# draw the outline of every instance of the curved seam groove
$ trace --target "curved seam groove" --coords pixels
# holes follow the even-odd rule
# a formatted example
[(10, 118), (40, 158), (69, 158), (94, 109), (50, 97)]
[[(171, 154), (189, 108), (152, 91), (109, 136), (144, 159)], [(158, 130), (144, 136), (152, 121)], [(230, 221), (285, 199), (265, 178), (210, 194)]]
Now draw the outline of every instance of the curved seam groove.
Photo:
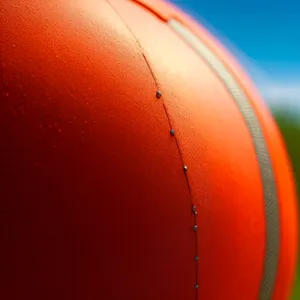
[(149, 5), (145, 3), (138, 0), (130, 0), (136, 4), (141, 6), (149, 11), (156, 16), (156, 17), (165, 22), (167, 22), (167, 20), (168, 20), (166, 16), (163, 16), (165, 15), (161, 13), (153, 7), (152, 7)]
[[(128, 30), (136, 42), (141, 51), (141, 53), (154, 81), (157, 91), (160, 91), (158, 81), (153, 71), (149, 61), (145, 54), (145, 50), (141, 45), (141, 44), (131, 29), (126, 23), (123, 19), (122, 17), (117, 10), (110, 1), (111, 0), (106, 0), (111, 7), (118, 16), (124, 25)], [(195, 240), (196, 246), (195, 245), (196, 251), (196, 257), (194, 257), (194, 258), (196, 266), (195, 295), (195, 299), (197, 300), (198, 298), (198, 243), (197, 230), (196, 232), (197, 226), (196, 217), (197, 213), (198, 212), (194, 211), (194, 224), (195, 224), (194, 228), (196, 241)], [(170, 116), (168, 112), (167, 108), (164, 102), (162, 102), (162, 105), (171, 131), (173, 127), (171, 123)], [(182, 165), (184, 166), (184, 163), (182, 154), (176, 135), (174, 135), (174, 137), (176, 145)], [(190, 184), (186, 173), (185, 171), (185, 176), (190, 197), (192, 209), (194, 209), (192, 197)]]
[(272, 298), (277, 272), (279, 258), (280, 242), (279, 209), (276, 184), (272, 163), (267, 147), (262, 127), (254, 109), (242, 86), (235, 78), (228, 68), (222, 61), (203, 41), (184, 25), (179, 21), (174, 18), (168, 21), (169, 27), (199, 55), (213, 72), (217, 75), (219, 79), (228, 91), (232, 97), (244, 119), (252, 139), (256, 154), (259, 166), (263, 189), (265, 217), (266, 225), (266, 243), (265, 258), (263, 274), (260, 286), (259, 297), (260, 300), (269, 300)]

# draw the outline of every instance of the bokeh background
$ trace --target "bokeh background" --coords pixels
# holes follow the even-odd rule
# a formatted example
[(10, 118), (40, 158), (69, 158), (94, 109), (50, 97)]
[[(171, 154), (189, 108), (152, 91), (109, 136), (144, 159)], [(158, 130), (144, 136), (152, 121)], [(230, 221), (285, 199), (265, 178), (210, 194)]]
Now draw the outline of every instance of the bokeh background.
[[(169, 0), (191, 15), (221, 40), (225, 46), (231, 50), (240, 62), (246, 69), (256, 84), (271, 110), (283, 134), (292, 163), (297, 183), (298, 195), (300, 195), (300, 0), (292, 0), (215, 0), (201, 1), (197, 0)], [(297, 274), (291, 300), (300, 300), (300, 260)]]

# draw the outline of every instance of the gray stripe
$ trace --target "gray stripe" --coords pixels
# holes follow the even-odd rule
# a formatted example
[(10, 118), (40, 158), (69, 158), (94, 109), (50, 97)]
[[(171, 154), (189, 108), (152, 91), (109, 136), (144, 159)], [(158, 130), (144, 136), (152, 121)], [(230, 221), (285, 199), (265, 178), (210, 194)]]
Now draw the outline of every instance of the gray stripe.
[(241, 87), (236, 81), (231, 73), (217, 56), (194, 34), (174, 18), (168, 21), (170, 27), (200, 55), (223, 82), (226, 87), (231, 94), (246, 122), (254, 143), (255, 148), (260, 169), (263, 186), (265, 214), (266, 220), (266, 247), (263, 278), (261, 282), (259, 300), (270, 300), (272, 297), (277, 271), (279, 256), (279, 211), (276, 186), (271, 160), (268, 151), (263, 132), (256, 114), (249, 100)]

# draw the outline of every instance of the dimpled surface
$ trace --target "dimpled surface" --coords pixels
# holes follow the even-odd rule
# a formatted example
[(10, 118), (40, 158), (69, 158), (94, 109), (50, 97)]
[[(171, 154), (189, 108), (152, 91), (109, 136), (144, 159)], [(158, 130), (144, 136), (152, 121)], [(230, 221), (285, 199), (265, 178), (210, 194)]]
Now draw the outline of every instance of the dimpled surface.
[[(275, 123), (252, 84), (236, 62), (209, 33), (176, 8), (162, 1), (92, 0), (3, 0), (1, 19), (3, 30), (1, 62), (2, 81), (1, 86), (0, 121), (1, 148), (0, 152), (1, 254), (1, 298), (9, 300), (66, 299), (195, 300), (259, 300), (266, 256), (266, 218), (262, 178), (253, 140), (242, 114), (222, 82), (200, 56), (169, 27), (168, 20), (174, 17), (200, 37), (226, 65), (248, 97), (260, 123), (271, 162), (279, 210), (279, 257), (272, 298), (278, 300), (288, 299), (293, 277), (296, 258), (296, 196), (285, 148)], [(191, 205), (196, 205), (198, 214), (194, 217)], [(192, 230), (197, 223), (197, 231)]]

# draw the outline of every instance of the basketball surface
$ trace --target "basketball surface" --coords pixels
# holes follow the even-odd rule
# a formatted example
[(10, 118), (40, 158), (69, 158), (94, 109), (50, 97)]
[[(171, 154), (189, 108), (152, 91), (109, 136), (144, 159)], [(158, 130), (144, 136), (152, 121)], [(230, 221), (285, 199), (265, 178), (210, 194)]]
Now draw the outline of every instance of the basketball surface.
[(1, 249), (2, 299), (60, 300), (64, 299), (107, 300), (123, 299), (138, 300), (283, 300), (288, 299), (294, 278), (297, 248), (297, 234), (296, 197), (291, 168), (280, 133), (270, 113), (246, 74), (221, 44), (201, 26), (170, 4), (161, 1), (93, 0), (4, 0), (1, 18), (3, 29), (1, 64), (3, 79), (1, 83), (0, 119), (1, 153), (0, 157)]

